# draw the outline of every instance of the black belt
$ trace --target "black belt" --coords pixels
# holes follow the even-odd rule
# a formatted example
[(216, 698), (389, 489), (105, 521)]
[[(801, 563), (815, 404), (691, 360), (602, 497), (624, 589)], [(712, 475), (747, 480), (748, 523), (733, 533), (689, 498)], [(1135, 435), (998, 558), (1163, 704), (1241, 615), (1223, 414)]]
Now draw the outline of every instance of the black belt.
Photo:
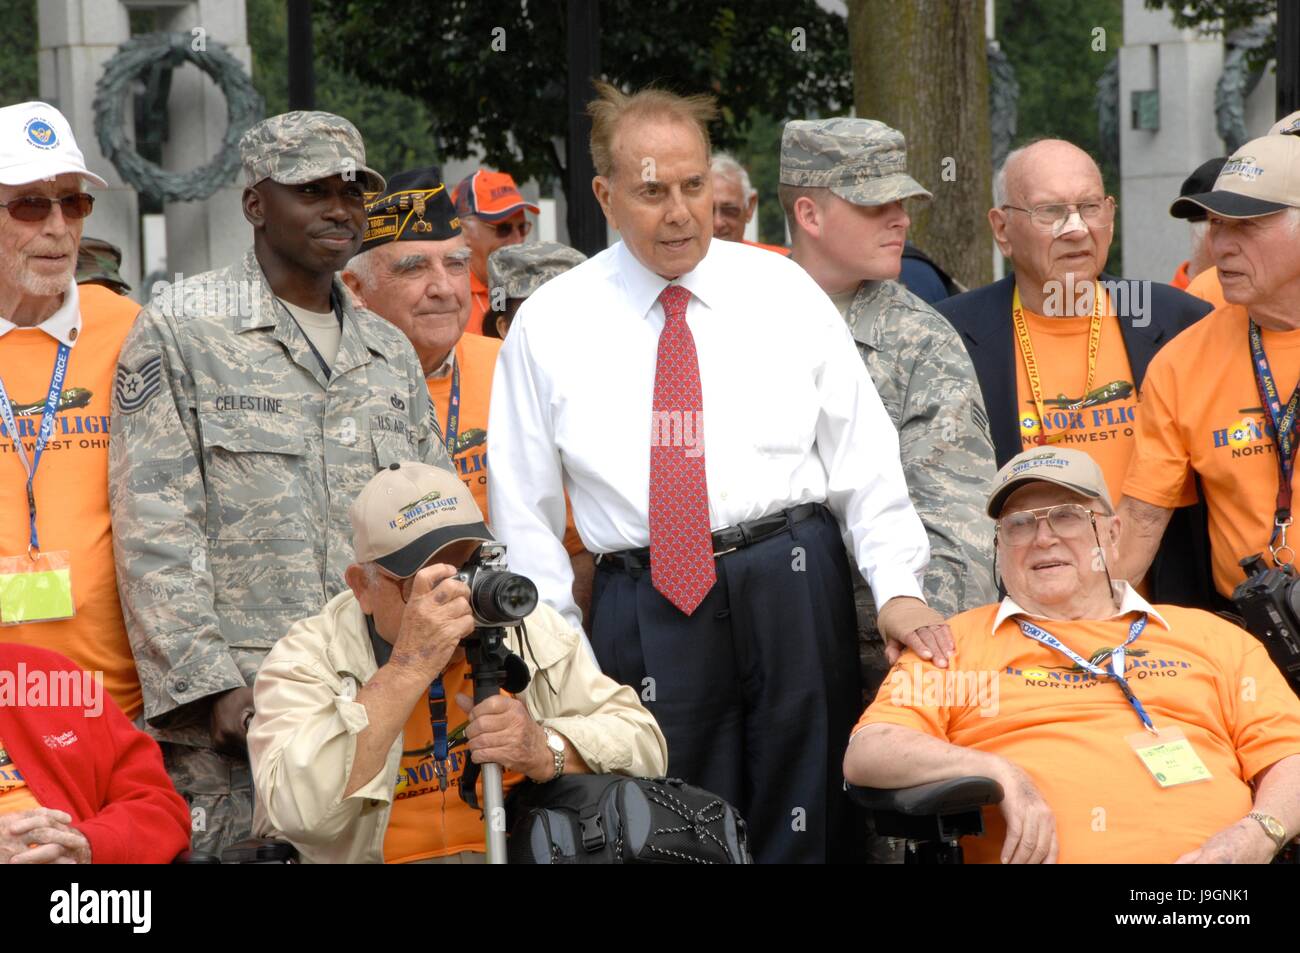
[[(813, 516), (823, 507), (821, 503), (803, 503), (788, 509), (780, 513), (763, 517), (716, 531), (712, 535), (713, 554), (716, 558), (765, 540), (789, 529), (795, 524)], [(596, 564), (636, 574), (650, 568), (650, 551), (648, 547), (611, 553), (598, 554), (595, 558)]]

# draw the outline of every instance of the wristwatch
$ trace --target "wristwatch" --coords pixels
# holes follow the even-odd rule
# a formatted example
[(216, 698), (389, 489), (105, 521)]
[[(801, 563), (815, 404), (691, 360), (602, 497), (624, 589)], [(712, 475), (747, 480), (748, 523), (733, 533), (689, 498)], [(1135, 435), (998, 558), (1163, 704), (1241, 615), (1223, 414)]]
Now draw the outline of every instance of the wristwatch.
[(1279, 851), (1285, 846), (1287, 840), (1285, 828), (1277, 819), (1268, 814), (1260, 812), (1250, 812), (1247, 816), (1253, 819), (1259, 823), (1267, 835), (1275, 844)]
[(565, 740), (560, 734), (544, 724), (542, 728), (546, 738), (546, 743), (553, 756), (555, 768), (554, 774), (547, 782), (555, 780), (563, 774), (565, 763)]

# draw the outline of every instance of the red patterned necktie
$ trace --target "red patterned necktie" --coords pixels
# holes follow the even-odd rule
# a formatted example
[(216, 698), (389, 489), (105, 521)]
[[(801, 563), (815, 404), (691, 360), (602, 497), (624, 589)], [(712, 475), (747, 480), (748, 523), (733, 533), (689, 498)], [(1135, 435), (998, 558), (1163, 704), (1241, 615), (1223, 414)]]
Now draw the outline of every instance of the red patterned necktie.
[(652, 583), (655, 589), (686, 615), (692, 614), (716, 581), (710, 526), (702, 424), (703, 399), (695, 343), (685, 319), (690, 291), (671, 284), (658, 296), (667, 317), (658, 344), (653, 403), (649, 495), (649, 521)]

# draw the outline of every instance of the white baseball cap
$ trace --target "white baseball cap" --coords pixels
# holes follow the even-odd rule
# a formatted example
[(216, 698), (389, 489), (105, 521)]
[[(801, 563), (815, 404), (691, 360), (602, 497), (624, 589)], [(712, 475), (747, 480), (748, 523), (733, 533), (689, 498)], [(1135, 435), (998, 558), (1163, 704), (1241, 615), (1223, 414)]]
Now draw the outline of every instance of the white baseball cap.
[(97, 186), (105, 187), (108, 183), (87, 169), (83, 154), (77, 145), (69, 123), (60, 111), (46, 103), (32, 101), (0, 108), (0, 184), (15, 186), (52, 178), (60, 174), (78, 173)]

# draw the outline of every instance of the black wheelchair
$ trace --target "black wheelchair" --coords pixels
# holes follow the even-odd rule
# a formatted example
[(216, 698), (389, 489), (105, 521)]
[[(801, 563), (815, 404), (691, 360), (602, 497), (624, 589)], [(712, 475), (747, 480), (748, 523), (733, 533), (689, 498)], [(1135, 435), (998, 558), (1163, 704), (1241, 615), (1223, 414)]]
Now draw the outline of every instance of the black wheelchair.
[(901, 789), (866, 788), (845, 784), (845, 789), (851, 799), (867, 811), (870, 827), (876, 835), (905, 840), (904, 864), (963, 864), (963, 853), (960, 841), (961, 837), (981, 835), (984, 831), (981, 808), (1002, 802), (1003, 790), (999, 783), (987, 777), (970, 776), (933, 782)]

